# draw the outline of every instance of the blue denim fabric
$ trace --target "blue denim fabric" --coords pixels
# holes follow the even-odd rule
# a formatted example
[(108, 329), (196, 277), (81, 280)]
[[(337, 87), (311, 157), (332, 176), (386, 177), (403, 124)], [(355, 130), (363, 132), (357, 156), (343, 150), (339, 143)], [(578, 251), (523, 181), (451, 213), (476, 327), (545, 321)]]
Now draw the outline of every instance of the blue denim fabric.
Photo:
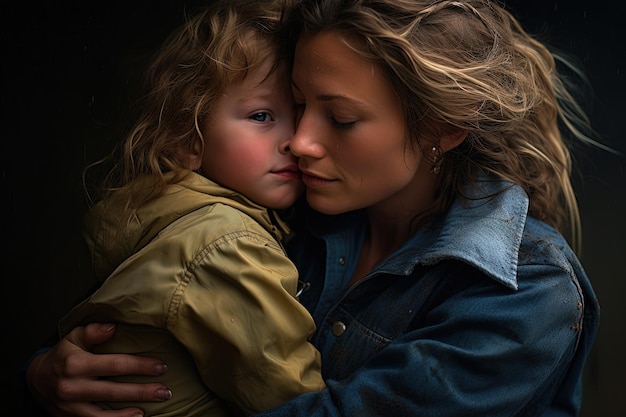
[(329, 387), (322, 392), (306, 394), (258, 416), (412, 416), (454, 417), (465, 416), (576, 416), (580, 407), (582, 370), (597, 331), (599, 307), (588, 277), (564, 238), (553, 228), (527, 215), (528, 198), (519, 187), (503, 183), (484, 182), (479, 190), (472, 190), (475, 199), (468, 206), (457, 202), (440, 223), (421, 231), (356, 285), (347, 288), (367, 229), (366, 217), (361, 212), (329, 217), (314, 214), (305, 223), (311, 234), (301, 232), (289, 248), (305, 282), (311, 285), (301, 294), (301, 300), (313, 314), (318, 327), (313, 342), (322, 353), (323, 373)]

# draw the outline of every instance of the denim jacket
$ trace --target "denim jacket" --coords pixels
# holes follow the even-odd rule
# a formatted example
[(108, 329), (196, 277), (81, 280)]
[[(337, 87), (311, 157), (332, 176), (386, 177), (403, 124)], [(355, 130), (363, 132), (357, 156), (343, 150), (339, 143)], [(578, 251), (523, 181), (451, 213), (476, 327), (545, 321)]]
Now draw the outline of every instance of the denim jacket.
[(580, 409), (583, 367), (595, 336), (599, 318), (599, 306), (589, 280), (577, 258), (562, 236), (553, 228), (527, 214), (528, 198), (520, 187), (504, 183), (486, 183), (472, 192), (475, 198), (468, 205), (457, 201), (441, 221), (420, 231), (356, 285), (348, 287), (367, 229), (367, 218), (361, 211), (330, 217), (312, 213), (305, 223), (310, 233), (301, 232), (289, 248), (300, 272), (303, 289), (301, 300), (313, 315), (318, 327), (312, 341), (321, 352), (323, 373), (328, 388), (320, 392), (306, 394), (258, 416), (411, 416), (455, 417), (464, 416), (576, 416)]

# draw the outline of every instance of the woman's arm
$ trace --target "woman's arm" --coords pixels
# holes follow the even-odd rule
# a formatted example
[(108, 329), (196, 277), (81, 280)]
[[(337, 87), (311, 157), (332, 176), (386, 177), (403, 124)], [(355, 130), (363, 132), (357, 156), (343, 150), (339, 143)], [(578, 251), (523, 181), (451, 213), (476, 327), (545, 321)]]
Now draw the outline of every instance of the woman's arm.
[(34, 399), (51, 414), (58, 417), (82, 416), (87, 417), (131, 417), (142, 416), (143, 412), (138, 408), (129, 408), (115, 411), (109, 410), (105, 412), (91, 401), (163, 401), (169, 399), (171, 394), (163, 384), (125, 384), (99, 380), (98, 376), (107, 376), (132, 374), (152, 376), (159, 376), (167, 370), (166, 364), (157, 359), (121, 354), (98, 355), (88, 352), (93, 346), (104, 342), (115, 334), (115, 325), (94, 323), (87, 326), (81, 326), (74, 329), (49, 350), (35, 357), (27, 369), (27, 385)]

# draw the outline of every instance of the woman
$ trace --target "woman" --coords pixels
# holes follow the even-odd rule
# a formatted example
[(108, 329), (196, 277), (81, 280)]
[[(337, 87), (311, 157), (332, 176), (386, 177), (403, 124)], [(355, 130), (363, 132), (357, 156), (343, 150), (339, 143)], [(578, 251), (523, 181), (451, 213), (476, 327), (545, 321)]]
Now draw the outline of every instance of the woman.
[[(490, 0), (446, 1), (370, 0), (305, 0), (288, 7), (286, 29), (295, 43), (292, 75), (294, 96), (299, 106), (299, 125), (289, 148), (299, 159), (309, 207), (300, 212), (297, 238), (289, 248), (306, 287), (300, 298), (319, 326), (312, 341), (322, 354), (322, 371), (328, 388), (318, 393), (307, 393), (259, 416), (331, 415), (335, 416), (576, 416), (580, 407), (582, 370), (597, 329), (599, 308), (587, 276), (568, 243), (579, 245), (580, 220), (569, 176), (571, 165), (564, 134), (588, 141), (578, 123), (585, 119), (557, 76), (553, 55), (525, 32), (508, 12)], [(43, 404), (58, 415), (105, 415), (98, 412), (80, 414), (78, 401), (158, 399), (165, 387), (157, 383), (130, 387), (93, 380), (95, 375), (151, 373), (163, 363), (140, 358), (94, 356), (79, 348), (108, 338), (95, 327), (77, 329), (53, 349), (35, 358), (29, 370), (30, 387)], [(132, 407), (109, 416), (131, 416), (140, 411)]]

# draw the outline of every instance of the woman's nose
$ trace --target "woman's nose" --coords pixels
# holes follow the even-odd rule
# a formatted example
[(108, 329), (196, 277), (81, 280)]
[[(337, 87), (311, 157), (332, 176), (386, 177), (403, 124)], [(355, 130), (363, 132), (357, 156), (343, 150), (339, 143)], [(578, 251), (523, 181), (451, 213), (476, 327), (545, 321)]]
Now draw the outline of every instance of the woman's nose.
[(305, 112), (299, 120), (294, 134), (290, 143), (290, 149), (292, 153), (298, 157), (305, 157), (320, 158), (324, 155), (324, 150), (322, 145), (318, 139), (320, 133), (320, 126), (317, 124), (310, 118), (309, 119)]

